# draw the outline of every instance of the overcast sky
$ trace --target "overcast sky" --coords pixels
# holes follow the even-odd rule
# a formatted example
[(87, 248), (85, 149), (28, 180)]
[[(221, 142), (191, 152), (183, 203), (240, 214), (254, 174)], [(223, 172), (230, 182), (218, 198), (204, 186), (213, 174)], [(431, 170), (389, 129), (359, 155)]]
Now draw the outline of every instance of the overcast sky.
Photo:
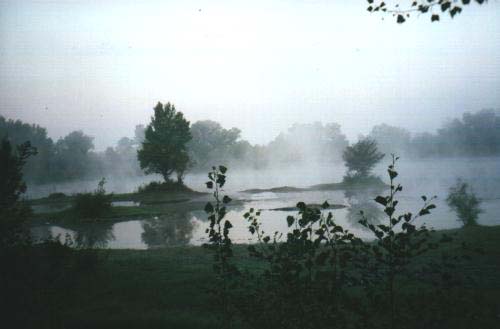
[(492, 0), (485, 6), (470, 6), (454, 20), (443, 17), (440, 23), (431, 24), (429, 16), (414, 16), (406, 24), (398, 25), (392, 17), (368, 14), (365, 0), (347, 1), (280, 0), (222, 1), (150, 1), (144, 4), (121, 1), (0, 1), (0, 115), (46, 126), (50, 136), (55, 139), (73, 130), (81, 129), (94, 137), (98, 150), (113, 144), (122, 136), (132, 136), (135, 124), (147, 124), (157, 101), (171, 101), (192, 122), (204, 119), (218, 120), (226, 129), (235, 126), (241, 129), (243, 137), (254, 143), (266, 143), (295, 122), (338, 122), (351, 140), (380, 122), (403, 126), (414, 131), (433, 131), (448, 118), (459, 116), (464, 112), (500, 107), (500, 3)]

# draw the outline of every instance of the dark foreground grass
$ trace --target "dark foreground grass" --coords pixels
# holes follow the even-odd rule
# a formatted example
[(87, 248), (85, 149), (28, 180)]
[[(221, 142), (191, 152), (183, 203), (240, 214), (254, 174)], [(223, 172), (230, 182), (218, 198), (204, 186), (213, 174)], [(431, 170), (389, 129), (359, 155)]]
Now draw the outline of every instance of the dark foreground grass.
[[(1, 320), (4, 328), (115, 328), (218, 328), (217, 307), (210, 291), (213, 277), (212, 266), (212, 256), (208, 250), (200, 247), (183, 247), (144, 251), (132, 250), (70, 251), (53, 246), (56, 251), (39, 247), (35, 255), (26, 253), (23, 260), (17, 255), (17, 265), (20, 269), (15, 276), (3, 276), (2, 288), (9, 287), (10, 294), (2, 294), (3, 301)], [(494, 227), (476, 227), (445, 232), (457, 234), (457, 241), (468, 241), (483, 248), (483, 253), (460, 265), (460, 270), (474, 277), (474, 283), (460, 288), (457, 293), (488, 301), (489, 309), (485, 311), (484, 319), (478, 319), (476, 328), (487, 328), (500, 320), (500, 226)], [(245, 246), (235, 246), (235, 258), (239, 267), (251, 271), (258, 271), (260, 265), (248, 257)], [(458, 242), (448, 246), (447, 252), (453, 253), (460, 248)], [(466, 328), (464, 323), (457, 319), (457, 328)], [(436, 254), (427, 257), (440, 257)]]

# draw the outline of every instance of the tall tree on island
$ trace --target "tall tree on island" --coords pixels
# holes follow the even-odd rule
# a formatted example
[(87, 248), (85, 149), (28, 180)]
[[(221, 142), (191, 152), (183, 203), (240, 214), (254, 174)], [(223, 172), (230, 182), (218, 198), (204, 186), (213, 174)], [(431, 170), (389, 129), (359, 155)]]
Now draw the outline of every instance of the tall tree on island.
[(368, 177), (375, 166), (384, 156), (384, 154), (378, 151), (376, 141), (366, 138), (359, 141), (355, 144), (346, 148), (343, 153), (343, 158), (348, 171), (348, 175), (360, 177)]
[(192, 138), (190, 131), (190, 123), (184, 117), (183, 112), (177, 112), (174, 105), (170, 103), (164, 105), (159, 102), (154, 109), (154, 115), (151, 119), (150, 123), (146, 128), (142, 145), (137, 154), (140, 165), (146, 174), (155, 173), (161, 174), (166, 182), (170, 180), (170, 176), (175, 172), (177, 175), (178, 182), (182, 183), (182, 179), (189, 162), (189, 158), (187, 152), (187, 144)]

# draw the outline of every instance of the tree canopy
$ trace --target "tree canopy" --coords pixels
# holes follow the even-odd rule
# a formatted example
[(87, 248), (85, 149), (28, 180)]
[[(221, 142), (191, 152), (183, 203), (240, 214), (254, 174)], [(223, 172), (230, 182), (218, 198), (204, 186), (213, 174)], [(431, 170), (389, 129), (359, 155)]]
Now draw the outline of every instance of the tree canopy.
[(25, 180), (42, 181), (47, 178), (51, 166), (50, 162), (54, 155), (54, 144), (51, 138), (47, 137), (47, 129), (38, 125), (25, 123), (19, 120), (15, 120), (7, 119), (0, 115), (0, 138), (7, 136), (9, 141), (14, 148), (21, 145), (26, 142), (29, 141), (31, 145), (37, 149), (37, 156), (28, 159), (23, 169)]
[(184, 117), (183, 112), (177, 112), (174, 105), (170, 103), (164, 105), (159, 102), (154, 109), (154, 116), (151, 117), (151, 122), (146, 128), (143, 141), (142, 146), (137, 153), (141, 168), (148, 174), (153, 173), (157, 173), (162, 175), (165, 181), (170, 180), (170, 176), (176, 171), (179, 181), (181, 181), (183, 175), (187, 169), (189, 158), (187, 152), (187, 144), (192, 138), (190, 131), (190, 123)]
[(381, 124), (374, 126), (367, 137), (377, 142), (377, 146), (379, 150), (383, 153), (388, 154), (395, 154), (402, 155), (408, 153), (410, 149), (411, 137), (411, 133), (407, 130), (403, 128), (398, 127), (385, 124)]
[(93, 138), (85, 134), (81, 131), (73, 131), (63, 138), (60, 138), (55, 145), (55, 153), (54, 158), (51, 164), (51, 169), (55, 171), (56, 175), (61, 176), (62, 179), (76, 179), (87, 176), (89, 172), (96, 171), (96, 168), (92, 168), (93, 165), (98, 165), (96, 159), (93, 159), (91, 152), (94, 149)]
[(287, 132), (279, 135), (265, 147), (265, 151), (269, 156), (269, 163), (288, 163), (313, 162), (324, 163), (337, 162), (341, 160), (340, 155), (348, 144), (346, 137), (342, 132), (339, 124), (335, 123), (330, 123), (324, 124), (320, 122), (308, 123), (295, 124), (289, 128)]
[(21, 202), (20, 197), (26, 190), (26, 185), (23, 179), (22, 169), (29, 157), (36, 154), (36, 149), (32, 147), (29, 141), (22, 144), (16, 147), (5, 137), (0, 141), (0, 248), (24, 242), (29, 236), (24, 223), (30, 213), (30, 208)]
[(241, 131), (237, 128), (225, 129), (217, 122), (209, 120), (195, 122), (191, 127), (192, 140), (188, 144), (189, 153), (191, 158), (192, 164), (200, 169), (207, 170), (217, 161), (221, 161), (225, 163), (233, 159), (241, 156), (240, 151), (240, 135)]
[(347, 147), (343, 153), (343, 157), (345, 164), (348, 169), (348, 174), (355, 175), (363, 177), (367, 177), (370, 173), (373, 168), (384, 156), (384, 154), (378, 151), (376, 141), (367, 138), (357, 142), (356, 144)]

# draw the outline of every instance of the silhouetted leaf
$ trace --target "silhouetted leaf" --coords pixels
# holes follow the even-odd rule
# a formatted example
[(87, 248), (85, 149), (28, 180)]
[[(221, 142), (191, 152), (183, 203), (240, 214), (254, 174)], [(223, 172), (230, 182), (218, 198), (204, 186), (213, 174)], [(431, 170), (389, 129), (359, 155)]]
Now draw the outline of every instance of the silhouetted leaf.
[(388, 173), (391, 179), (395, 179), (393, 178), (397, 177), (398, 173), (395, 171), (390, 169), (389, 168)]
[(451, 7), (451, 3), (448, 1), (444, 2), (441, 5), (441, 9), (443, 12), (450, 8)]
[(384, 210), (384, 211), (388, 216), (392, 216), (395, 210), (393, 207), (386, 207)]
[(209, 202), (205, 205), (204, 211), (205, 210), (206, 213), (210, 213), (214, 211), (213, 205)]
[(423, 216), (429, 214), (430, 214), (429, 210), (425, 209), (422, 209), (421, 211), (420, 209), (419, 216)]
[(388, 205), (387, 204), (387, 200), (386, 198), (381, 196), (377, 196), (374, 200), (376, 202), (384, 206)]
[(424, 5), (420, 5), (419, 4), (418, 9), (421, 13), (424, 13), (428, 12), (429, 8), (429, 6)]
[(457, 14), (461, 13), (462, 9), (459, 7), (456, 6), (450, 10), (450, 15), (452, 18)]

